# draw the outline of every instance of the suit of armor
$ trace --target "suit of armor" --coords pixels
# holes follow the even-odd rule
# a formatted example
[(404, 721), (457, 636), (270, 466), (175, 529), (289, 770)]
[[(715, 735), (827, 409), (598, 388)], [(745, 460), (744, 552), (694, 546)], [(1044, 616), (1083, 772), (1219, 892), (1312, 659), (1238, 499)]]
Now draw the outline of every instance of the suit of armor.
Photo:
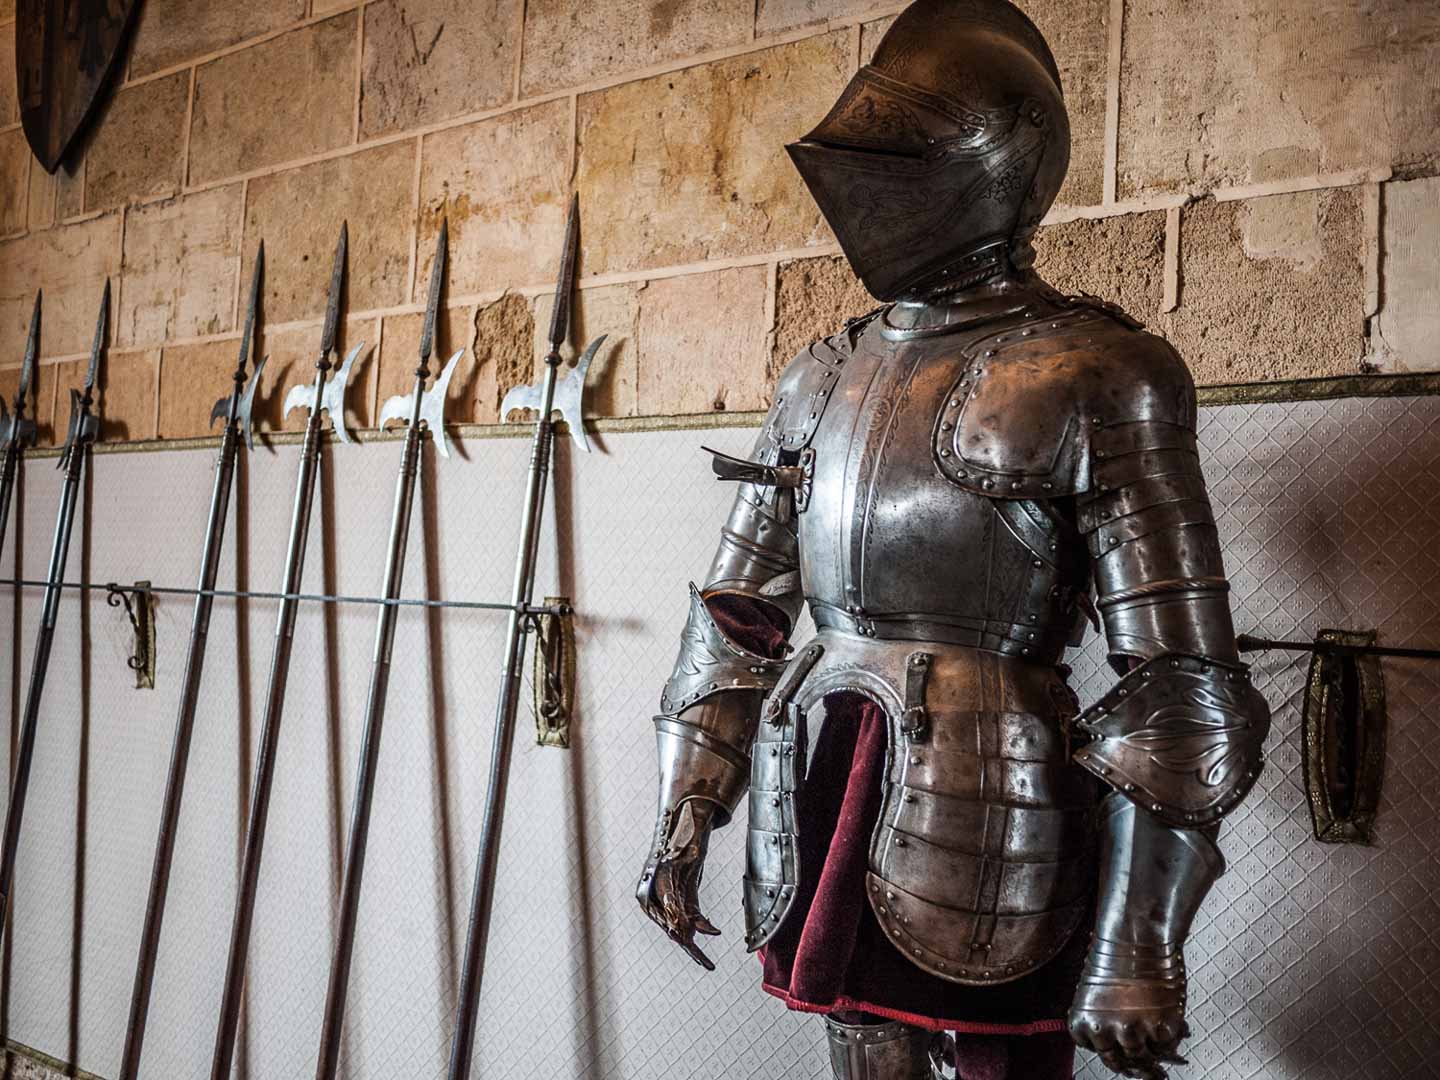
[[(1217, 823), (1249, 790), (1260, 768), (1269, 712), (1237, 656), (1219, 544), (1196, 451), (1194, 384), (1177, 353), (1108, 304), (1062, 296), (1033, 274), (1029, 239), (1059, 187), (1068, 158), (1068, 129), (1055, 64), (1038, 30), (1005, 0), (921, 0), (902, 14), (824, 122), (790, 151), (860, 278), (886, 306), (805, 350), (784, 371), (750, 461), (716, 457), (716, 472), (740, 486), (706, 582), (693, 590), (679, 657), (656, 719), (661, 767), (659, 818), (639, 893), (642, 907), (703, 965), (694, 934), (714, 932), (695, 899), (708, 839), (748, 795), (746, 942), (751, 951), (778, 947), (814, 900), (807, 860), (807, 754), (814, 720), (855, 695), (883, 711), (886, 745), (860, 882), (877, 934), (862, 962), (903, 960), (936, 986), (993, 994), (1046, 979), (1064, 951), (1092, 931), (1067, 1018), (1071, 1037), (1125, 1076), (1163, 1077), (1185, 1031), (1184, 942), (1197, 907), (1222, 869)], [(931, 1037), (905, 1011), (876, 994), (834, 1010), (827, 1023), (837, 1078), (899, 1080), (931, 1075)], [(1058, 663), (1089, 622), (1102, 623), (1119, 682), (1100, 702), (1081, 713)], [(794, 649), (786, 643), (804, 605), (817, 634)]]

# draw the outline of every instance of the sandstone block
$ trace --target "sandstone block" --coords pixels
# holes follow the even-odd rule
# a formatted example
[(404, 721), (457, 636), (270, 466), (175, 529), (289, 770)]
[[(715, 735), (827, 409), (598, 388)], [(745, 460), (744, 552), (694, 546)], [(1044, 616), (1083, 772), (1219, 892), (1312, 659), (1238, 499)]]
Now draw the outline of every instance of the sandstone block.
[(1182, 219), (1180, 309), (1155, 319), (1154, 325), (1181, 351), (1200, 385), (1350, 374), (1359, 371), (1364, 347), (1364, 283), (1361, 203), (1356, 189), (1334, 189), (1229, 203), (1202, 202), (1187, 208)]
[(69, 226), (60, 226), (0, 244), (0, 358), (22, 357), (36, 287), (44, 287), (42, 354), (48, 357), (89, 352), (105, 278), (119, 271), (119, 218), (114, 213)]
[(64, 221), (84, 214), (84, 206), (86, 163), (82, 160), (75, 164), (74, 170), (62, 163), (53, 175), (55, 187), (55, 214), (57, 219)]
[(27, 203), (31, 154), (22, 129), (16, 128), (0, 134), (0, 237), (23, 232), (27, 227)]
[(131, 63), (131, 77), (139, 77), (236, 44), (250, 38), (271, 32), (304, 18), (306, 10), (305, 0), (246, 0), (236, 3), (219, 0), (144, 0), (135, 31)]
[[(1155, 191), (1189, 190), (1369, 167), (1433, 163), (1440, 158), (1440, 131), (1432, 121), (1440, 110), (1440, 5), (1402, 0), (1324, 0), (1300, 5), (1286, 0), (1220, 0), (1205, 5), (1175, 0), (1137, 0), (1126, 5), (1119, 139), (1119, 195), (1124, 198)], [(1288, 168), (1276, 171), (1275, 158), (1285, 158)]]
[(511, 99), (520, 32), (521, 0), (384, 0), (366, 5), (360, 129), (363, 139), (497, 106)]
[(757, 0), (755, 25), (756, 33), (761, 36), (782, 32), (799, 26), (854, 16), (879, 6), (874, 0)]
[[(450, 383), (445, 410), (447, 424), (473, 423), (475, 414), (475, 388), (477, 376), (471, 345), (473, 330), (473, 308), (462, 306), (443, 309), (437, 318), (436, 337), (429, 365), (432, 379), (438, 377), (448, 359), (459, 349), (464, 352)], [(419, 357), (419, 343), (423, 325), (423, 314), (415, 313), (384, 318), (383, 342), (378, 360), (376, 403), (381, 408), (390, 397), (410, 394), (414, 386), (414, 373)]]
[[(1071, 157), (1067, 179), (1057, 197), (1057, 205), (1083, 206), (1098, 205), (1102, 200), (1110, 3), (1106, 0), (1019, 0), (1018, 4), (1045, 35), (1059, 66), (1071, 129)], [(868, 63), (883, 34), (895, 20), (891, 17), (864, 24), (862, 31), (862, 60)]]
[(754, 0), (595, 0), (579, 5), (567, 0), (530, 0), (525, 9), (526, 44), (522, 61), (521, 96), (537, 95), (659, 63), (747, 41)]
[(117, 319), (117, 341), (126, 346), (223, 333), (231, 329), (242, 231), (242, 185), (236, 184), (165, 202), (140, 207), (127, 214), (122, 265), (124, 284)]
[(15, 0), (0, 0), (0, 21), (15, 18)]
[(638, 406), (641, 415), (676, 415), (757, 410), (768, 407), (770, 397), (764, 316), (768, 274), (765, 267), (749, 267), (650, 281), (641, 291), (637, 338)]
[(178, 73), (118, 91), (99, 119), (85, 155), (84, 210), (89, 211), (109, 208), (129, 201), (176, 191), (184, 181), (183, 132), (189, 89), (189, 72)]
[(190, 182), (199, 184), (332, 149), (352, 142), (358, 15), (348, 12), (197, 67), (190, 151)]
[[(262, 385), (256, 393), (255, 420), (259, 431), (304, 431), (308, 417), (307, 410), (297, 409), (286, 419), (283, 414), (285, 399), (292, 386), (313, 383), (322, 327), (317, 324), (263, 331), (258, 338), (255, 356), (268, 358)], [(377, 367), (375, 349), (379, 333), (379, 320), (361, 317), (344, 320), (337, 334), (336, 371), (351, 347), (362, 342), (366, 345), (357, 359), (345, 396), (346, 419), (352, 431), (372, 426), (376, 371)], [(228, 370), (232, 371), (236, 354), (232, 345)], [(210, 395), (210, 405), (221, 394)]]
[(579, 165), (577, 186), (583, 199), (585, 264), (588, 272), (633, 270), (826, 243), (831, 237), (783, 146), (806, 132), (824, 115), (840, 93), (852, 65), (849, 33), (837, 32), (584, 95), (579, 102)]
[(1372, 325), (1372, 363), (1386, 371), (1440, 370), (1440, 305), (1436, 299), (1440, 286), (1440, 248), (1435, 241), (1440, 232), (1440, 179), (1429, 178), (1410, 182), (1387, 184), (1383, 190), (1384, 214), (1381, 309)]
[(18, 123), (20, 118), (18, 108), (14, 34), (12, 28), (7, 27), (0, 31), (0, 125)]
[(570, 150), (569, 102), (560, 100), (425, 136), (422, 152), (420, 250), (423, 260), (416, 278), (417, 300), (423, 295), (441, 219), (448, 216), (450, 231), (449, 290), (453, 296), (497, 291), (552, 278), (558, 267), (567, 209)]
[(495, 423), (500, 421), (499, 404), (512, 387), (533, 381), (535, 358), (533, 343), (535, 324), (533, 309), (529, 301), (511, 292), (493, 303), (478, 307), (473, 320), (472, 353), (474, 360), (473, 406), (475, 422)]
[(323, 316), (334, 248), (342, 221), (349, 221), (349, 254), (346, 292), (347, 310), (358, 311), (401, 304), (405, 299), (412, 241), (414, 143), (405, 141), (249, 181), (242, 266), (250, 267), (260, 238), (266, 242), (267, 262), (263, 303), (266, 320), (278, 323)]
[[(220, 433), (220, 424), (211, 425), (211, 415), (214, 404), (231, 392), (239, 345), (238, 340), (164, 347), (160, 359), (158, 425), (157, 437), (163, 439), (197, 438)], [(257, 391), (257, 400), (266, 393), (266, 386)]]
[[(593, 339), (603, 334), (607, 338), (593, 359), (586, 381), (585, 412), (587, 417), (622, 417), (639, 415), (637, 368), (640, 296), (645, 289), (627, 284), (579, 289), (572, 315), (568, 345), (563, 351), (567, 365), (577, 360)], [(531, 380), (542, 374), (540, 360), (548, 350), (548, 336), (554, 294), (538, 297), (536, 301), (535, 334), (531, 354), (537, 360)]]
[(47, 229), (54, 223), (56, 207), (56, 180), (36, 162), (32, 161), (28, 168), (27, 225), (30, 230)]
[[(27, 409), (27, 414), (36, 421), (38, 427), (39, 444), (48, 445), (51, 437), (50, 431), (54, 423), (55, 386), (54, 379), (55, 365), (38, 364), (36, 368), (32, 384), (32, 400)], [(22, 368), (19, 364), (0, 369), (0, 395), (8, 409), (13, 405)]]
[(1036, 236), (1037, 272), (1061, 291), (1072, 294), (1089, 294), (1118, 305), (1141, 322), (1151, 323), (1160, 313), (1164, 296), (1164, 261), (1165, 215), (1163, 211), (1093, 220), (1078, 220), (1042, 228)]
[[(95, 406), (101, 418), (100, 442), (124, 442), (155, 438), (155, 402), (159, 350), (129, 351), (110, 350), (102, 359), (97, 373)], [(70, 413), (70, 391), (82, 389), (88, 368), (88, 360), (71, 360), (53, 366), (56, 389), (56, 422), (52, 426), (52, 444), (63, 444)]]
[(811, 343), (839, 331), (847, 319), (862, 315), (876, 307), (877, 303), (855, 276), (848, 262), (841, 256), (783, 262), (778, 268), (774, 334), (769, 377), (772, 382), (795, 355)]

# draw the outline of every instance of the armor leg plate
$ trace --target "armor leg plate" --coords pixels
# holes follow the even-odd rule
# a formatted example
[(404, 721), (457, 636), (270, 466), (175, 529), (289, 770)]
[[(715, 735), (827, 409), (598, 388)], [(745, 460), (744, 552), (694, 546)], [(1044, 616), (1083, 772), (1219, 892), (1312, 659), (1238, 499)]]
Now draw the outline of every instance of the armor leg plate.
[(930, 1045), (939, 1035), (899, 1022), (865, 1023), (843, 1023), (831, 1015), (825, 1019), (832, 1066), (836, 1080), (931, 1080), (932, 1076)]

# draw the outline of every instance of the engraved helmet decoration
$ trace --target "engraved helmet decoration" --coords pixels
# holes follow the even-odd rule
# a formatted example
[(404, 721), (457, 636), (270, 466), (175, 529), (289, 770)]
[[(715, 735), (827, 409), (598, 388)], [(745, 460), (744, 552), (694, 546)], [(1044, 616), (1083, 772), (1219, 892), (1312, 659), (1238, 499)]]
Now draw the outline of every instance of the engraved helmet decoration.
[(1058, 192), (1069, 164), (1070, 134), (1058, 70), (1046, 42), (1034, 24), (1008, 0), (918, 0), (899, 15), (878, 46), (873, 60), (857, 73), (822, 123), (787, 150), (859, 278), (877, 299), (888, 300), (922, 295), (983, 281), (1008, 266), (1023, 270), (1034, 260), (1028, 241)]

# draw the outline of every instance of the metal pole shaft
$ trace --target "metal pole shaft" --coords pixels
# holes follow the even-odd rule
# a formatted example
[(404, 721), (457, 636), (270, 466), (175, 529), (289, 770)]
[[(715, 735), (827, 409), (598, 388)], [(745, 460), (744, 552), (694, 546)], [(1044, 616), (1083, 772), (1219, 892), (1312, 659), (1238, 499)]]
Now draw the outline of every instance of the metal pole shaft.
[(2, 466), (0, 466), (0, 552), (3, 552), (12, 497), (18, 469), (18, 463), (21, 451), (18, 446), (12, 445), (6, 449)]
[(154, 858), (119, 1080), (135, 1080), (138, 1073), (153, 982), (201, 682), (214, 597), (211, 592), (217, 579), (240, 436), (233, 419), (226, 423), (217, 464), (194, 609), (191, 634)]
[(287, 595), (280, 605), (261, 736), (230, 941), (222, 1003), (211, 1068), (211, 1080), (228, 1080), (237, 1032), (261, 858), (270, 800), (298, 602), (292, 597), (300, 588), (317, 473), (324, 442), (320, 436), (324, 370), (317, 375), (315, 400), (305, 434), (287, 555), (284, 591)]
[(41, 620), (21, 728), (19, 748), (11, 786), (10, 799), (0, 860), (0, 935), (4, 929), (6, 912), (12, 891), (15, 862), (35, 744), (38, 719), (54, 636), (65, 568), (85, 461), (88, 455), (88, 447), (78, 443), (72, 447), (67, 465), (47, 578), (49, 582), (44, 595)]
[[(391, 667), (397, 607), (384, 604), (379, 612), (363, 738), (340, 896), (340, 928), (330, 967), (316, 1080), (332, 1080), (337, 1075), (349, 981), (382, 731)], [(401, 590), (418, 470), (421, 442), (418, 418), (414, 418), (406, 435), (395, 497), (385, 575), (384, 598), (397, 599)], [(417, 402), (422, 388), (417, 387)]]
[(495, 874), (522, 679), (528, 620), (521, 611), (530, 604), (554, 428), (550, 420), (559, 354), (554, 351), (547, 357), (540, 412), (533, 445), (513, 592), (514, 609), (509, 616), (506, 651), (492, 747), (487, 796), (482, 823), (448, 1073), (449, 1080), (469, 1080), (476, 1022), (493, 901)]

